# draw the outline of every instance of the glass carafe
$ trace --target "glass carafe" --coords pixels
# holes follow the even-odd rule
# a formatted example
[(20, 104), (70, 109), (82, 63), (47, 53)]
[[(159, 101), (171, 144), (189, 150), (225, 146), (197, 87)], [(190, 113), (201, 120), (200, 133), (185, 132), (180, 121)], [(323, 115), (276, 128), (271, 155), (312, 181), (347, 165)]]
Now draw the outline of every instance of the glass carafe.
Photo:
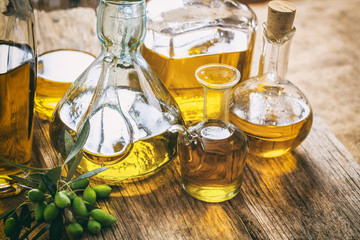
[(241, 83), (234, 89), (233, 96), (233, 101), (230, 111), (230, 117), (232, 122), (246, 132), (249, 142), (249, 153), (263, 157), (276, 157), (294, 149), (305, 139), (311, 129), (312, 121), (312, 109), (306, 97), (296, 86), (286, 79), (286, 75), (289, 57), (289, 53), (291, 41), (295, 33), (295, 29), (292, 25), (296, 8), (292, 5), (283, 1), (274, 1), (269, 3), (268, 21), (262, 25), (263, 47), (259, 66), (259, 73), (257, 77), (249, 79)]
[(148, 65), (141, 55), (140, 49), (145, 33), (145, 9), (144, 0), (132, 1), (114, 1), (102, 0), (99, 5), (97, 29), (99, 38), (103, 46), (102, 52), (83, 74), (74, 82), (57, 106), (51, 120), (50, 135), (56, 149), (66, 156), (68, 152), (67, 145), (67, 139), (70, 135), (75, 138), (85, 121), (89, 119), (90, 125), (89, 137), (83, 148), (84, 157), (80, 164), (80, 171), (89, 171), (102, 166), (110, 168), (97, 176), (105, 180), (118, 181), (148, 175), (154, 172), (176, 157), (177, 134), (168, 131), (171, 126), (182, 122), (181, 114), (175, 101), (153, 71)]
[(29, 164), (32, 151), (34, 101), (36, 81), (37, 58), (33, 11), (30, 0), (0, 0), (0, 157), (0, 197), (7, 197), (19, 193), (21, 189), (14, 181), (10, 179), (7, 175), (16, 175), (21, 173), (20, 169), (7, 165), (1, 158), (5, 158), (10, 161), (22, 164)]
[(194, 76), (195, 70), (202, 65), (212, 63), (222, 63), (237, 67), (241, 74), (241, 79), (247, 79), (250, 73), (257, 23), (255, 14), (248, 6), (237, 0), (230, 1), (222, 0), (151, 0), (147, 3), (148, 19), (148, 29), (142, 50), (144, 57), (155, 71), (178, 103), (186, 122), (197, 122), (202, 120), (203, 104), (203, 89)]
[(179, 155), (181, 167), (181, 175), (183, 187), (188, 194), (200, 200), (208, 202), (221, 202), (232, 198), (239, 192), (243, 178), (243, 171), (248, 150), (246, 137), (244, 132), (229, 122), (229, 106), (232, 87), (240, 80), (240, 74), (238, 70), (232, 66), (221, 64), (208, 64), (200, 67), (195, 73), (198, 80), (204, 87), (204, 107), (203, 120), (190, 126), (179, 143)]

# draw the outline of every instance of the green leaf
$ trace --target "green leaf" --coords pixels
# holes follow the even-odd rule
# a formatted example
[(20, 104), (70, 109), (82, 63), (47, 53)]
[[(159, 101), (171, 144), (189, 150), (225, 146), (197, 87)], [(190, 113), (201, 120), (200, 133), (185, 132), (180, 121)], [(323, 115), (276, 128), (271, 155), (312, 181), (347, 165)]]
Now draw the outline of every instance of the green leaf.
[(68, 182), (68, 184), (70, 184), (74, 182), (80, 181), (80, 180), (94, 176), (101, 172), (102, 172), (108, 169), (108, 167), (101, 167), (103, 168), (99, 168), (85, 173), (75, 178)]
[(14, 167), (16, 167), (21, 169), (25, 169), (37, 171), (48, 171), (52, 169), (48, 168), (40, 168), (32, 167), (24, 165), (10, 161), (0, 156), (0, 159), (6, 163)]
[(37, 173), (32, 173), (28, 175), (28, 178), (31, 180), (40, 182), (41, 181), (42, 181), (41, 177), (42, 173), (35, 172)]
[(66, 159), (63, 165), (67, 164), (70, 160), (71, 160), (81, 151), (87, 140), (89, 133), (90, 129), (90, 125), (89, 120), (86, 120), (82, 129), (74, 145)]
[(68, 155), (69, 155), (69, 154), (73, 147), (75, 142), (73, 136), (69, 133), (71, 132), (65, 131), (64, 137), (65, 147), (65, 154)]
[(23, 225), (25, 227), (30, 228), (31, 226), (31, 212), (27, 204), (26, 204), (24, 205), (23, 205), (21, 210), (20, 217), (21, 225)]
[(61, 166), (56, 166), (58, 167), (55, 167), (48, 171), (46, 174), (51, 180), (51, 181), (55, 183), (60, 179), (61, 173)]
[(61, 240), (64, 231), (63, 214), (59, 212), (59, 213), (52, 223), (51, 222), (50, 229), (50, 239), (53, 240)]
[(51, 226), (52, 225), (48, 225), (46, 226), (39, 231), (32, 239), (32, 240), (36, 240), (44, 234)]
[(83, 156), (83, 153), (82, 152), (76, 156), (74, 161), (71, 164), (68, 170), (67, 177), (66, 176), (66, 181), (68, 181), (72, 178), (75, 173), (77, 168), (81, 161)]
[(39, 183), (28, 179), (24, 178), (14, 175), (9, 175), (7, 176), (14, 180), (18, 182), (27, 186), (34, 187), (32, 188), (37, 188)]
[(57, 191), (57, 188), (53, 181), (46, 175), (44, 174), (42, 175), (41, 176), (41, 177), (45, 185), (49, 191), (53, 198), (54, 198)]

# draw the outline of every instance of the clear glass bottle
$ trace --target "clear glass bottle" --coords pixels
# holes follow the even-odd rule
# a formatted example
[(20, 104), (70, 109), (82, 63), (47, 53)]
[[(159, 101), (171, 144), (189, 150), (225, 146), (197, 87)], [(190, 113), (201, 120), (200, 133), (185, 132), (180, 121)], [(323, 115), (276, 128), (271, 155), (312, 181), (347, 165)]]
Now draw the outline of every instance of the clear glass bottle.
[(99, 4), (99, 0), (88, 0), (84, 1), (76, 0), (37, 0), (33, 2), (35, 10), (34, 13), (36, 21), (38, 58), (38, 67), (37, 88), (35, 100), (35, 110), (40, 118), (49, 120), (58, 102), (72, 84), (79, 76), (94, 60), (99, 53), (101, 48), (96, 35), (96, 9)]
[(174, 158), (177, 153), (177, 134), (167, 131), (171, 126), (182, 122), (181, 114), (176, 103), (167, 90), (140, 54), (140, 47), (144, 38), (146, 29), (144, 0), (132, 1), (119, 1), (101, 0), (98, 12), (98, 35), (103, 47), (102, 52), (83, 74), (75, 81), (59, 103), (51, 119), (50, 135), (56, 149), (66, 156), (68, 152), (67, 141), (70, 135), (74, 138), (86, 120), (90, 121), (90, 131), (88, 139), (83, 148), (84, 157), (80, 164), (80, 171), (89, 171), (106, 165), (110, 169), (96, 176), (105, 180), (118, 181), (148, 175), (154, 172)]
[(32, 150), (33, 129), (34, 101), (36, 82), (37, 57), (33, 10), (30, 0), (0, 0), (0, 150), (0, 198), (14, 195), (19, 193), (22, 189), (7, 175), (16, 175), (22, 173), (20, 169), (12, 167), (5, 163), (1, 158), (5, 158), (10, 161), (26, 165), (30, 162)]
[(250, 73), (257, 23), (255, 14), (249, 7), (238, 0), (229, 1), (223, 0), (152, 0), (147, 3), (148, 19), (148, 29), (142, 50), (144, 58), (146, 59), (173, 96), (179, 105), (186, 122), (197, 122), (202, 120), (203, 104), (203, 88), (197, 81), (194, 75), (195, 70), (202, 65), (212, 63), (222, 63), (237, 67), (242, 74), (242, 79), (247, 79)]
[(200, 67), (195, 74), (198, 81), (204, 86), (204, 106), (203, 121), (191, 125), (188, 130), (179, 143), (179, 155), (181, 167), (181, 174), (183, 187), (185, 191), (195, 198), (208, 202), (221, 202), (232, 198), (239, 192), (243, 178), (243, 171), (248, 150), (246, 137), (243, 131), (229, 122), (229, 106), (232, 87), (240, 80), (240, 74), (238, 70), (232, 66), (221, 64), (209, 64)]
[(295, 32), (295, 27), (292, 26), (296, 8), (292, 5), (283, 1), (274, 1), (269, 3), (268, 22), (263, 24), (263, 47), (260, 62), (259, 73), (257, 77), (249, 79), (239, 84), (233, 91), (233, 101), (230, 110), (230, 118), (233, 123), (239, 127), (247, 134), (249, 142), (249, 153), (263, 157), (276, 157), (294, 149), (307, 137), (312, 125), (312, 110), (310, 105), (304, 94), (294, 85), (286, 79), (286, 74), (288, 65), (290, 45)]

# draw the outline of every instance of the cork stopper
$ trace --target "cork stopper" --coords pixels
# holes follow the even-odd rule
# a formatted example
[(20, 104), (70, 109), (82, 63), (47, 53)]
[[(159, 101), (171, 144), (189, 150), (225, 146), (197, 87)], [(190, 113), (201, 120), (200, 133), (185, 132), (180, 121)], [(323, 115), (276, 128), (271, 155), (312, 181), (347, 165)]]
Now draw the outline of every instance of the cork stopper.
[(280, 39), (285, 36), (287, 32), (288, 32), (292, 29), (296, 11), (296, 7), (293, 5), (285, 1), (271, 1), (268, 5), (268, 11), (267, 24), (266, 22), (267, 27), (274, 35), (277, 39)]

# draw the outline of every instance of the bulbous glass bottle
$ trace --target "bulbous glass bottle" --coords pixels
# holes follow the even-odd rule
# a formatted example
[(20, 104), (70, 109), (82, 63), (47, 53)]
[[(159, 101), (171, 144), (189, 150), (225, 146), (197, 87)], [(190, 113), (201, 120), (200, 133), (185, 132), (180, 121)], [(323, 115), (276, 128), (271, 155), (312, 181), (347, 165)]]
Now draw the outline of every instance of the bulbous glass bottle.
[(203, 103), (203, 89), (196, 79), (194, 73), (197, 68), (204, 64), (219, 63), (227, 64), (237, 68), (241, 73), (242, 80), (247, 79), (250, 73), (257, 23), (256, 16), (250, 7), (238, 0), (229, 1), (225, 0), (151, 0), (147, 3), (148, 21), (148, 28), (142, 51), (145, 58), (158, 75), (177, 102), (187, 123), (202, 121)]
[(140, 50), (145, 34), (145, 7), (144, 0), (132, 1), (116, 1), (102, 0), (99, 4), (97, 29), (99, 38), (103, 46), (102, 52), (88, 68), (71, 86), (57, 106), (51, 120), (50, 135), (56, 149), (66, 157), (69, 150), (67, 145), (68, 139), (75, 138), (87, 119), (90, 124), (90, 130), (88, 138), (83, 148), (84, 156), (79, 166), (81, 171), (89, 171), (104, 166), (110, 168), (96, 177), (111, 181), (117, 181), (149, 175), (176, 157), (177, 134), (167, 131), (171, 126), (177, 124), (182, 124), (181, 114), (175, 101), (141, 55)]
[(185, 191), (193, 197), (206, 202), (220, 202), (228, 200), (234, 197), (239, 191), (242, 183), (245, 163), (248, 150), (247, 140), (244, 132), (240, 129), (229, 122), (229, 104), (231, 96), (231, 89), (240, 80), (240, 72), (235, 68), (231, 66), (223, 64), (207, 64), (199, 67), (195, 74), (197, 79), (204, 86), (204, 107), (203, 120), (199, 122), (191, 124), (179, 142), (179, 156), (181, 168), (181, 172), (182, 184)]
[[(292, 25), (295, 12), (295, 7), (283, 1), (274, 1), (269, 3), (268, 21), (262, 25), (263, 45), (260, 60), (258, 76), (242, 82), (234, 88), (232, 103), (230, 109), (230, 118), (232, 122), (243, 130), (247, 135), (249, 143), (249, 153), (263, 157), (275, 157), (280, 156), (296, 148), (306, 137), (310, 131), (312, 124), (312, 109), (305, 95), (296, 86), (286, 79), (286, 75), (289, 57), (290, 44), (296, 30)], [(284, 4), (281, 9), (285, 11), (279, 17), (276, 4)], [(283, 19), (284, 21), (277, 23), (276, 21), (287, 15), (293, 20)], [(274, 15), (274, 21), (269, 21), (270, 16)], [(274, 8), (270, 7), (272, 3)]]

